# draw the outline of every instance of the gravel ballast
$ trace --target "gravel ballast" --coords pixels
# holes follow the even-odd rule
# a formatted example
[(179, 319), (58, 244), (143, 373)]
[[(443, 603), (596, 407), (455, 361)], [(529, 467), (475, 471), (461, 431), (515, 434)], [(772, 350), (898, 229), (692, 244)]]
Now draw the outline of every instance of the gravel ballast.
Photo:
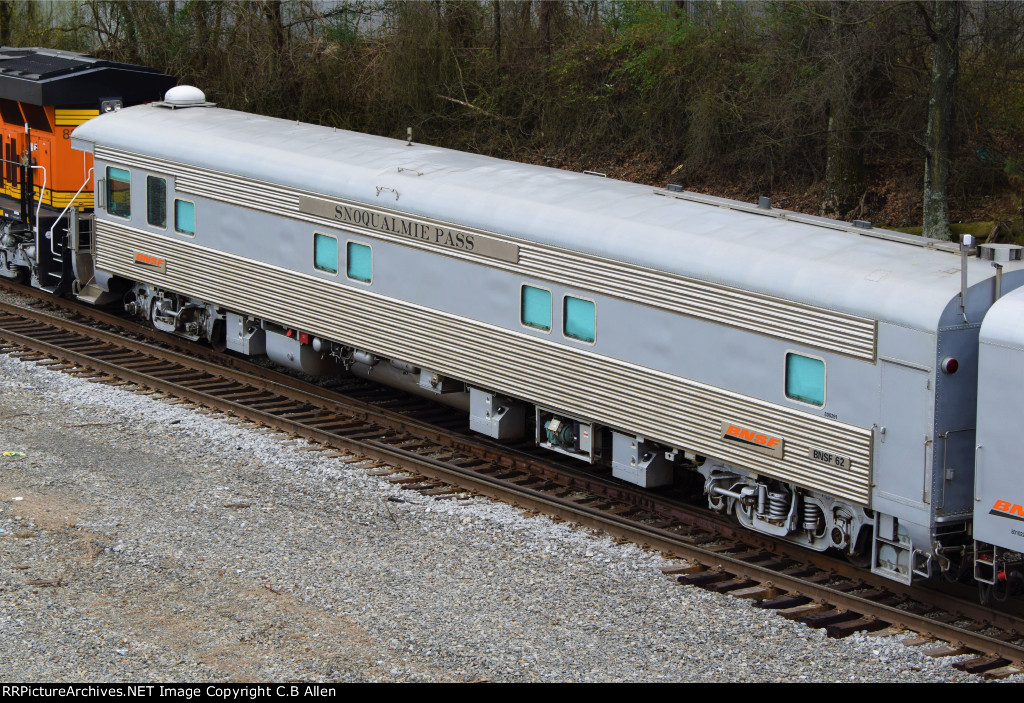
[(900, 642), (902, 636), (856, 636), (838, 641), (742, 601), (678, 585), (660, 572), (669, 563), (657, 555), (480, 498), (437, 500), (406, 490), (274, 434), (180, 405), (97, 384), (0, 354), (0, 451), (24, 454), (0, 458), (0, 680), (9, 681), (685, 681), (979, 681)]

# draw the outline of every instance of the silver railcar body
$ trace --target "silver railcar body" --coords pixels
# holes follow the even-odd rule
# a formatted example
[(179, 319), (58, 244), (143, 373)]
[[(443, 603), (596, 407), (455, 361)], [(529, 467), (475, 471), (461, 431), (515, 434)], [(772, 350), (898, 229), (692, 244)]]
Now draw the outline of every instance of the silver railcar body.
[[(837, 525), (840, 519), (871, 523), (873, 569), (903, 581), (930, 572), (946, 535), (966, 534), (973, 504), (978, 329), (994, 298), (992, 267), (973, 257), (967, 260), (967, 295), (961, 300), (961, 259), (938, 243), (738, 203), (204, 106), (183, 109), (156, 103), (101, 116), (75, 129), (74, 144), (93, 153), (99, 178), (112, 167), (132, 196), (130, 213), (97, 210), (94, 242), (98, 287), (122, 277), (229, 310), (231, 322), (252, 318), (288, 327), (611, 430), (619, 436), (709, 459), (708, 486), (722, 496), (734, 495), (733, 487), (771, 480), (803, 492)], [(150, 177), (165, 180), (168, 214), (185, 202), (194, 219), (192, 233), (148, 223), (146, 186)], [(790, 360), (821, 368), (821, 394), (809, 400), (787, 390)], [(526, 289), (549, 301), (548, 327), (524, 324)], [(373, 262), (369, 281), (346, 275), (344, 252), (353, 245)], [(574, 305), (593, 311), (593, 331), (574, 337), (567, 329)], [(1024, 266), (1007, 262), (999, 283), (1005, 293), (1024, 284)], [(334, 240), (340, 264), (319, 266), (315, 242)], [(939, 368), (946, 358), (957, 358), (960, 371), (949, 375)]]
[[(1024, 379), (1024, 290), (1018, 289), (997, 301), (986, 317), (980, 332), (977, 444), (975, 449), (977, 466), (974, 511), (974, 537), (978, 543), (1024, 554), (1024, 487), (1021, 480), (1021, 454), (1019, 433), (1017, 427), (1024, 412), (1024, 395), (1020, 392)], [(999, 575), (996, 567), (999, 555), (982, 546), (976, 550), (975, 576), (979, 581), (995, 585)]]

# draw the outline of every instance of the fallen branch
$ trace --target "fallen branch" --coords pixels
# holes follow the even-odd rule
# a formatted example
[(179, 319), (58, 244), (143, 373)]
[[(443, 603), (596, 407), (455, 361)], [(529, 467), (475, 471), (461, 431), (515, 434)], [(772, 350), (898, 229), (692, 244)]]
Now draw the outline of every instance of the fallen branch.
[(481, 113), (489, 117), (505, 122), (509, 122), (511, 121), (502, 116), (483, 109), (468, 102), (444, 95), (437, 94), (437, 97), (464, 106)]
[(65, 574), (63, 573), (55, 579), (34, 579), (26, 581), (24, 585), (43, 587), (61, 587)]

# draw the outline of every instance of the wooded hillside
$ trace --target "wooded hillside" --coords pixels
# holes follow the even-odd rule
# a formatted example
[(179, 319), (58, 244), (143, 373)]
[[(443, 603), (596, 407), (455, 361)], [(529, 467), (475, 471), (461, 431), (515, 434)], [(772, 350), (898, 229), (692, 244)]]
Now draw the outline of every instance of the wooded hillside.
[[(996, 235), (1006, 242), (1011, 221), (1020, 231), (1024, 164), (1024, 3), (1011, 1), (957, 3), (953, 14), (933, 2), (673, 2), (460, 0), (333, 2), (311, 0), (232, 2), (190, 0), (39, 2), (0, 1), (0, 42), (6, 45), (59, 47), (154, 67), (200, 87), (221, 106), (401, 138), (411, 126), (416, 141), (655, 184), (679, 183), (688, 189), (750, 200), (768, 194), (777, 206), (898, 227), (921, 225), (929, 120), (937, 73), (945, 74), (951, 119), (941, 122), (948, 130), (949, 205), (952, 221), (985, 221), (1004, 225)], [(935, 65), (936, 45), (948, 50)]]

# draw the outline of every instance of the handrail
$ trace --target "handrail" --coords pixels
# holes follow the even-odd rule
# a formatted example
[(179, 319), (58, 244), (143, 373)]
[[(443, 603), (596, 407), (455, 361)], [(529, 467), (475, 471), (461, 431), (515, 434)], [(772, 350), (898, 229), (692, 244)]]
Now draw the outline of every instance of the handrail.
[[(29, 168), (35, 169), (43, 171), (44, 179), (41, 187), (39, 199), (37, 203), (36, 214), (35, 232), (38, 236), (38, 222), (39, 214), (41, 209), (42, 201), (45, 197), (46, 186), (47, 182), (47, 172), (45, 167), (36, 165), (29, 165)], [(9, 163), (20, 167), (24, 165), (19, 161), (14, 161), (7, 159), (0, 159), (0, 163)], [(22, 183), (18, 185), (22, 188), (24, 188), (26, 184)]]
[[(74, 202), (84, 189), (91, 179), (94, 169), (92, 167), (88, 170), (86, 178), (82, 185), (70, 200), (67, 205), (54, 221), (54, 225), (61, 220), (71, 207)], [(53, 248), (54, 245), (53, 230), (52, 226), (47, 233), (49, 236), (51, 244), (51, 252), (55, 257), (57, 253)], [(38, 222), (38, 209), (37, 211), (37, 224)], [(45, 173), (44, 175), (44, 184), (45, 182)]]

